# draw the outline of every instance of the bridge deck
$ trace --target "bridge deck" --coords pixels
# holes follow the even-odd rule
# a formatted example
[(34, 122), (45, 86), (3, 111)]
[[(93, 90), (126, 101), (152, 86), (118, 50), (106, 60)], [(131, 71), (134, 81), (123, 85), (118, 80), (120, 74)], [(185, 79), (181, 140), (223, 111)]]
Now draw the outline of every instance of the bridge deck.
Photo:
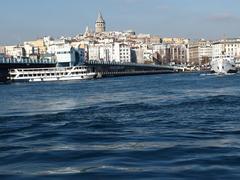
[(182, 68), (177, 66), (163, 65), (146, 64), (129, 63), (124, 63), (112, 62), (100, 61), (102, 62), (96, 61), (87, 61), (83, 64), (90, 66), (116, 66), (133, 67), (145, 68), (162, 69), (170, 69), (175, 70), (182, 69)]

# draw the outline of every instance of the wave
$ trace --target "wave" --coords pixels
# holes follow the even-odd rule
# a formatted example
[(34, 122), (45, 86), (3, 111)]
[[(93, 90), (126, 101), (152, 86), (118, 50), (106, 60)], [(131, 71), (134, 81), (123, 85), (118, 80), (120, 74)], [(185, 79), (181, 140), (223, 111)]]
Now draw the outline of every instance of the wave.
[(4, 122), (5, 121), (9, 121), (17, 119), (32, 118), (36, 120), (46, 119), (51, 120), (57, 121), (61, 119), (60, 117), (66, 115), (66, 118), (69, 119), (74, 118), (78, 113), (80, 116), (91, 115), (94, 117), (94, 114), (99, 114), (98, 115), (106, 113), (116, 113), (131, 112), (129, 113), (144, 111), (142, 112), (153, 111), (157, 111), (166, 108), (170, 108), (169, 111), (174, 111), (175, 108), (188, 107), (196, 107), (199, 106), (200, 110), (203, 105), (211, 107), (222, 106), (226, 107), (239, 106), (240, 104), (240, 96), (228, 95), (218, 95), (214, 96), (209, 96), (185, 98), (183, 97), (180, 99), (171, 99), (162, 101), (152, 100), (146, 100), (144, 103), (144, 100), (140, 100), (139, 102), (133, 103), (109, 102), (101, 103), (97, 104), (87, 107), (77, 107), (60, 111), (61, 112), (46, 112), (44, 111), (39, 114), (33, 114), (27, 115), (29, 114), (18, 115), (12, 114), (14, 115), (8, 115), (0, 116), (0, 121)]

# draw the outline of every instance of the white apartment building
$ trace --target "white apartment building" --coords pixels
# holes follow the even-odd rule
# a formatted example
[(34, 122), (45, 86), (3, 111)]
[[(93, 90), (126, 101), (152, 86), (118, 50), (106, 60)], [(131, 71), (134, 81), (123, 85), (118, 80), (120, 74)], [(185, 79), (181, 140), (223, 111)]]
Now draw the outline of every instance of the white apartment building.
[(113, 59), (113, 61), (118, 62), (124, 63), (128, 63), (131, 62), (131, 50), (130, 46), (126, 45), (128, 44), (120, 43), (114, 43)]
[(47, 47), (47, 53), (51, 54), (55, 54), (55, 52), (59, 49), (70, 46), (65, 40), (57, 39), (59, 40), (51, 40), (47, 39), (46, 38), (45, 43)]
[(113, 44), (92, 44), (94, 45), (90, 45), (88, 51), (89, 60), (106, 61), (112, 61), (113, 59)]
[(131, 62), (131, 47), (123, 43), (119, 43), (115, 42), (116, 43), (104, 44), (97, 44), (89, 45), (88, 56), (89, 56), (89, 60), (104, 61), (113, 62), (117, 62), (126, 63)]
[(80, 48), (75, 48), (68, 44), (65, 44), (61, 45), (55, 45), (49, 46), (48, 53), (56, 56), (57, 66), (63, 67), (70, 66), (74, 66), (82, 64), (85, 60), (85, 50)]
[(233, 56), (237, 58), (238, 59), (240, 59), (240, 38), (235, 38), (233, 39), (226, 39), (217, 41), (212, 44), (213, 52), (213, 56), (223, 55), (221, 54), (225, 53), (224, 54)]

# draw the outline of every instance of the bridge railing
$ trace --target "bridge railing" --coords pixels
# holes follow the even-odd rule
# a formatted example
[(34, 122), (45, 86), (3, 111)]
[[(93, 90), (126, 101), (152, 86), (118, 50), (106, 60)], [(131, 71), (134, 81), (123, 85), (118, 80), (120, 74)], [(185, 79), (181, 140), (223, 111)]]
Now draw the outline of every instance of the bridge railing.
[(8, 58), (0, 57), (0, 64), (56, 64), (56, 61), (51, 59), (39, 59), (23, 58)]

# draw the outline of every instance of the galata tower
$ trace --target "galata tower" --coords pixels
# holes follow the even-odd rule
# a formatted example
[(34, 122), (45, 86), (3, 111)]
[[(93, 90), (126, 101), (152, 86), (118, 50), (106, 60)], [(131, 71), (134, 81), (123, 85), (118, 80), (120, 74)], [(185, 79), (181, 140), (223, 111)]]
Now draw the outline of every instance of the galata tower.
[(105, 24), (105, 20), (103, 18), (101, 13), (99, 12), (97, 20), (95, 26), (95, 31), (96, 33), (100, 33), (105, 32), (106, 28)]

